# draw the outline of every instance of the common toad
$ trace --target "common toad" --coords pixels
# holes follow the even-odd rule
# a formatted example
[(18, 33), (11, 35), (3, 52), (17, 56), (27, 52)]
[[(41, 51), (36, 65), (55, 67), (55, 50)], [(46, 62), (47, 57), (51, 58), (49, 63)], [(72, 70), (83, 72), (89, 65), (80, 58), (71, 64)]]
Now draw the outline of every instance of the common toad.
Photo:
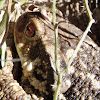
[[(16, 23), (14, 37), (15, 35), (15, 41), (18, 53), (20, 57), (21, 58), (25, 58), (26, 60), (21, 62), (23, 70), (22, 85), (25, 91), (30, 94), (35, 93), (35, 94), (43, 97), (48, 100), (49, 99), (51, 100), (56, 86), (57, 80), (57, 73), (55, 72), (54, 55), (54, 51), (55, 45), (54, 38), (53, 23), (44, 18), (40, 12), (27, 12), (20, 17)], [(99, 70), (100, 64), (100, 50), (94, 42), (87, 36), (72, 64), (68, 69), (66, 73), (63, 75), (63, 79), (61, 85), (60, 93), (64, 93), (66, 97), (66, 99), (97, 99), (99, 94), (100, 88)], [(67, 67), (67, 63), (78, 43), (83, 32), (79, 29), (73, 25), (69, 23), (61, 23), (59, 26), (59, 31), (58, 29), (59, 34), (58, 39), (58, 48), (57, 46), (58, 52), (58, 68), (59, 66), (58, 72)], [(57, 17), (57, 21), (63, 21), (64, 19), (60, 17)], [(28, 87), (26, 86), (30, 84), (30, 86)], [(94, 94), (93, 90), (94, 91), (96, 92)]]
[[(48, 100), (52, 100), (53, 99), (53, 95), (55, 90), (58, 77), (56, 70), (55, 72), (54, 55), (55, 44), (54, 39), (54, 28), (49, 16), (47, 19), (39, 12), (26, 12), (26, 13), (20, 16), (16, 22), (14, 35), (16, 47), (20, 58), (21, 58), (25, 59), (21, 61), (23, 72), (20, 84), (23, 87), (20, 89), (24, 89), (24, 93), (22, 90), (22, 95), (19, 95), (19, 92), (12, 93), (9, 89), (10, 85), (4, 85), (8, 88), (7, 93), (5, 92), (7, 96), (2, 96), (2, 99), (7, 100), (4, 98), (10, 99), (14, 99), (14, 95), (18, 100), (23, 99), (25, 99), (24, 95), (31, 94), (31, 98), (27, 97), (26, 100), (35, 99), (35, 100), (39, 98), (42, 99)], [(87, 36), (82, 45), (72, 64), (71, 65), (63, 76), (61, 84), (60, 92), (64, 97), (59, 96), (59, 100), (63, 99), (70, 100), (75, 100), (73, 99), (80, 100), (78, 99), (85, 100), (99, 100), (100, 98), (100, 49), (93, 41), (89, 36)], [(58, 71), (59, 73), (65, 68), (66, 68), (68, 61), (73, 53), (80, 39), (83, 32), (71, 23), (61, 23), (59, 26), (58, 35), (59, 33), (58, 40), (58, 48), (57, 46), (58, 52), (58, 67), (59, 67)], [(62, 16), (60, 14), (57, 18), (57, 21), (62, 21), (64, 20)], [(9, 83), (13, 83), (13, 81), (12, 82)], [(13, 76), (12, 79), (13, 80)]]

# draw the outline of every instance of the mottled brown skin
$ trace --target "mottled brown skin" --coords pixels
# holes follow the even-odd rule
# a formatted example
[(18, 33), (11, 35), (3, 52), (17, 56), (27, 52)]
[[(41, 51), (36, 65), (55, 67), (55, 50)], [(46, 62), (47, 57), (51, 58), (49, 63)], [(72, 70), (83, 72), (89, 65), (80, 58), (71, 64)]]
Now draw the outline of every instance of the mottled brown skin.
[[(52, 23), (47, 21), (39, 12), (28, 12), (21, 16), (16, 23), (15, 30), (15, 35), (14, 33), (16, 47), (20, 58), (25, 58), (26, 60), (22, 62), (23, 73), (22, 80), (22, 85), (25, 91), (30, 94), (36, 94), (36, 95), (41, 97), (41, 96), (48, 100), (48, 99), (52, 99), (53, 92), (57, 81), (57, 75), (52, 67), (52, 62), (55, 67), (54, 62), (54, 34), (53, 27)], [(100, 48), (87, 36), (83, 44), (76, 57), (71, 66), (72, 67), (67, 69), (69, 70), (63, 75), (63, 80), (62, 80), (60, 92), (65, 94), (66, 98), (66, 99), (70, 100), (70, 99), (74, 100), (75, 99), (83, 99), (81, 100), (87, 99), (89, 100), (98, 99), (99, 91), (100, 91), (100, 87), (95, 87), (96, 82), (98, 84), (100, 83), (98, 73), (99, 73), (99, 69), (100, 63), (99, 65), (100, 57), (99, 59), (100, 53), (99, 54)], [(73, 25), (69, 23), (61, 23), (59, 26), (58, 48), (58, 68), (59, 66), (58, 72), (65, 68), (68, 61), (77, 45), (77, 44), (80, 39), (81, 38), (77, 36), (80, 36), (83, 32), (79, 29)], [(33, 37), (29, 37), (25, 34), (25, 30), (27, 26), (30, 22), (32, 23), (36, 30), (35, 34)], [(62, 21), (64, 19), (60, 17), (56, 17), (58, 21)], [(30, 84), (29, 88), (26, 84)], [(94, 94), (93, 90), (97, 92)], [(90, 78), (92, 77), (92, 74), (94, 78)], [(39, 81), (39, 85), (37, 85), (38, 83)]]
[(13, 66), (13, 62), (11, 61), (12, 57), (12, 54), (11, 49), (12, 48), (8, 47), (6, 49), (6, 57), (7, 61), (5, 62), (5, 66), (1, 69), (0, 70), (0, 100), (27, 100), (25, 99), (30, 100), (31, 98), (31, 96), (26, 93), (20, 85), (14, 78), (13, 73), (12, 75)]
[[(19, 17), (19, 18), (16, 23), (15, 27), (15, 31), (14, 35), (16, 47), (20, 58), (23, 58), (21, 64), (22, 62), (22, 75), (21, 80), (19, 83), (13, 78), (12, 69), (9, 70), (9, 66), (3, 67), (0, 71), (0, 99), (7, 100), (36, 100), (44, 98), (46, 100), (52, 100), (57, 81), (57, 75), (54, 68), (54, 46), (54, 34), (52, 22), (49, 21), (42, 16), (41, 13), (37, 12), (29, 12), (31, 13), (26, 13)], [(62, 92), (65, 97), (59, 95), (58, 100), (89, 100), (99, 100), (100, 98), (100, 48), (87, 36), (82, 45), (72, 64), (68, 69), (66, 73), (63, 76), (61, 84), (60, 93), (61, 94)], [(81, 37), (82, 31), (73, 25), (69, 23), (61, 23), (59, 26), (58, 48), (58, 64), (59, 68), (58, 70), (59, 72), (66, 67), (67, 63), (78, 43)], [(31, 32), (35, 29), (35, 34), (33, 35), (25, 34), (27, 33), (25, 32), (30, 30), (27, 27), (28, 25), (34, 28), (30, 31)], [(57, 18), (57, 21), (64, 20), (61, 16)]]
[(28, 96), (26, 93), (16, 80), (14, 80), (13, 75), (10, 71), (8, 72), (5, 72), (6, 69), (8, 71), (9, 69), (5, 67), (1, 70), (3, 71), (0, 70), (0, 100), (23, 100), (27, 99), (27, 100), (31, 99), (31, 96)]
[[(32, 85), (33, 89), (33, 93), (34, 93), (38, 91), (40, 92), (35, 94), (38, 95), (49, 98), (50, 100), (50, 96), (52, 98), (55, 86), (55, 85), (57, 82), (57, 75), (52, 66), (55, 67), (54, 60), (54, 36), (53, 25), (44, 18), (41, 14), (42, 13), (36, 12), (28, 12), (30, 13), (26, 13), (20, 17), (16, 23), (15, 28), (15, 35), (14, 33), (15, 38), (15, 42), (19, 56), (21, 57), (19, 58), (24, 58), (27, 60), (23, 61), (22, 60), (23, 75), (22, 80), (22, 84), (26, 82), (27, 81), (29, 81), (30, 85)], [(59, 72), (64, 68), (66, 67), (66, 59), (63, 54), (59, 47), (58, 48), (58, 60)], [(25, 34), (27, 25), (31, 24), (29, 23), (33, 23), (34, 29), (36, 29), (35, 31), (35, 35), (32, 37), (30, 37)], [(63, 93), (67, 90), (70, 85), (70, 84), (66, 83), (67, 79), (67, 78), (64, 73), (64, 75), (65, 81), (62, 81), (61, 85), (62, 89), (61, 88), (61, 93)], [(28, 94), (29, 92), (30, 94), (29, 90), (26, 89)], [(27, 87), (25, 85), (25, 83), (23, 87)], [(61, 46), (62, 46), (62, 44), (58, 45)], [(62, 32), (62, 28), (60, 31)], [(23, 27), (22, 28), (22, 29), (19, 28)], [(29, 68), (30, 66), (31, 68), (31, 69)], [(46, 95), (48, 96), (45, 96)]]
[[(43, 42), (41, 38), (44, 37), (44, 31), (42, 27), (44, 27), (40, 24), (39, 19), (40, 18), (41, 20), (41, 16), (42, 17), (40, 13), (25, 13), (24, 15), (19, 18), (16, 24), (15, 29), (16, 29), (15, 34), (15, 41), (17, 49), (20, 57), (22, 58), (22, 57), (26, 59), (25, 61), (22, 61), (23, 75), (22, 80), (25, 81), (25, 80), (29, 81), (30, 84), (32, 88), (32, 93), (35, 93), (37, 95), (44, 96), (47, 100), (47, 98), (51, 98), (52, 99), (53, 92), (52, 90), (52, 86), (50, 85), (54, 84), (54, 73), (50, 63), (49, 56), (49, 55), (46, 51), (44, 46), (42, 42)], [(26, 25), (30, 23), (30, 22), (33, 23), (34, 26), (36, 30), (35, 31), (35, 36), (31, 37), (28, 37), (25, 33)], [(23, 43), (23, 46), (17, 46), (19, 43)], [(33, 67), (32, 68), (28, 70), (27, 70), (29, 66)], [(24, 67), (24, 65), (26, 62), (27, 64)], [(27, 65), (31, 63), (32, 65)], [(28, 89), (27, 92), (30, 92)], [(24, 84), (26, 83), (21, 83)], [(39, 93), (36, 93), (37, 92)]]
[[(24, 59), (22, 62), (23, 73), (22, 74), (21, 80), (20, 82), (15, 80), (13, 76), (20, 76), (16, 73), (12, 74), (12, 69), (9, 71), (9, 66), (4, 67), (0, 71), (0, 100), (38, 100), (37, 96), (39, 100), (43, 99), (41, 97), (45, 98), (45, 100), (52, 100), (52, 94), (54, 90), (53, 87), (55, 87), (57, 75), (50, 65), (54, 65), (54, 27), (51, 21), (52, 20), (52, 16), (53, 15), (48, 12), (47, 16), (45, 13), (43, 16), (43, 10), (41, 8), (45, 9), (41, 5), (39, 2), (40, 9), (41, 13), (39, 12), (26, 13), (22, 15), (21, 16), (16, 23), (14, 38), (15, 36), (15, 42), (18, 53), (22, 61)], [(99, 47), (87, 36), (82, 45), (72, 64), (64, 75), (62, 81), (62, 85), (59, 93), (63, 93), (66, 98), (66, 100), (100, 100), (100, 47)], [(75, 24), (67, 23), (61, 23), (59, 26), (58, 48), (58, 66), (60, 67), (60, 71), (64, 68), (66, 67), (67, 63), (78, 43), (81, 37), (83, 32), (75, 26), (74, 25), (76, 25), (81, 28), (84, 29), (86, 22), (83, 21), (84, 17), (81, 17), (81, 18), (78, 23), (76, 19), (77, 16), (79, 18), (80, 14), (84, 13), (84, 9), (83, 4), (82, 2), (78, 3), (78, 0), (72, 0), (70, 2), (67, 0), (64, 4), (59, 3), (57, 6), (63, 13), (64, 16), (68, 16), (69, 17), (67, 18)], [(29, 30), (26, 26), (30, 25), (30, 22), (34, 24), (33, 30), (34, 29), (36, 29), (36, 36), (34, 33), (33, 38), (29, 37), (30, 35), (25, 33), (27, 28), (27, 30)], [(63, 17), (60, 12), (61, 11), (55, 10), (58, 11), (57, 16), (57, 22), (58, 22), (65, 19)], [(58, 100), (65, 100), (64, 98), (62, 99), (59, 95)], [(31, 6), (31, 7), (34, 7), (29, 9), (29, 10), (33, 11), (35, 7)], [(49, 89), (45, 88), (48, 84)], [(47, 4), (46, 7), (52, 7)], [(45, 18), (45, 15), (47, 17), (49, 18)], [(48, 10), (47, 11), (52, 11), (50, 10), (46, 9)], [(50, 21), (46, 20), (49, 19)], [(43, 84), (40, 83), (43, 82)], [(50, 96), (48, 94), (49, 92)], [(81, 26), (80, 24), (81, 21)], [(54, 85), (52, 84), (55, 83)]]

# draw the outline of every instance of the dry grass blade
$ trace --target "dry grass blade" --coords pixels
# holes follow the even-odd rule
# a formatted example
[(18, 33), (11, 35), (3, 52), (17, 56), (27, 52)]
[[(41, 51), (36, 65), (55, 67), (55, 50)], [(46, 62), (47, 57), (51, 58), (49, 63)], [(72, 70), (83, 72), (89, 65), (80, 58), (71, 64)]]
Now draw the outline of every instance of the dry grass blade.
[(2, 49), (1, 62), (1, 66), (4, 67), (5, 65), (5, 58), (6, 46), (6, 42), (4, 42), (1, 48)]
[[(3, 28), (2, 32), (1, 30), (2, 34), (0, 42), (0, 48), (2, 45), (2, 52), (1, 59), (5, 60), (5, 56), (6, 46), (6, 42), (4, 42), (6, 39), (8, 34), (9, 24), (9, 18), (11, 10), (12, 0), (10, 0), (8, 1), (8, 5), (7, 12), (6, 11), (5, 15), (1, 24), (1, 28), (2, 26)], [(2, 68), (5, 64), (5, 61), (1, 61)], [(3, 23), (3, 27), (2, 25)], [(5, 30), (5, 28), (6, 28), (6, 29)]]
[(5, 3), (5, 0), (0, 0), (0, 10), (2, 8), (4, 3)]
[[(3, 31), (5, 30), (5, 27), (6, 27), (6, 21), (7, 21), (7, 10), (5, 12), (3, 16), (1, 23), (0, 23), (0, 34), (3, 34)], [(0, 40), (1, 41), (1, 40)], [(1, 43), (1, 42), (0, 42)]]
[(20, 0), (20, 5), (22, 5), (29, 0)]
[[(3, 26), (7, 29), (4, 30), (0, 40), (0, 48), (6, 39), (8, 34), (9, 24), (9, 18), (11, 11), (12, 0), (8, 0), (8, 4), (7, 13), (7, 18), (5, 18), (3, 23), (4, 23), (5, 26)], [(6, 26), (5, 23), (5, 19), (6, 21)], [(5, 17), (6, 17), (6, 16), (5, 15)]]

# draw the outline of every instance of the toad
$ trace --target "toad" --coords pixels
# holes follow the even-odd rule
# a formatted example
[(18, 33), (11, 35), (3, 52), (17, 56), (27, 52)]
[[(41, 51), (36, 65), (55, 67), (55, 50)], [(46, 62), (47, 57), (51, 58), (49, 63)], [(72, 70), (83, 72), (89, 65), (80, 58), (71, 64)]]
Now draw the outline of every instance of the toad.
[[(53, 98), (54, 92), (57, 85), (58, 75), (63, 69), (67, 67), (67, 64), (75, 49), (80, 39), (83, 32), (78, 28), (72, 24), (70, 23), (63, 23), (59, 24), (58, 31), (58, 47), (57, 45), (58, 53), (58, 69), (56, 72), (55, 63), (54, 51), (55, 52), (54, 28), (51, 18), (48, 13), (46, 17), (41, 14), (43, 13), (37, 12), (27, 12), (25, 13), (19, 17), (15, 25), (14, 38), (17, 51), (20, 58), (25, 60), (21, 60), (22, 70), (22, 75), (20, 85), (15, 85), (18, 83), (14, 81), (14, 80), (11, 73), (9, 75), (12, 81), (7, 81), (8, 79), (4, 77), (2, 82), (7, 83), (4, 86), (3, 90), (5, 94), (1, 97), (0, 98), (2, 99), (21, 100), (19, 99), (28, 100), (39, 100), (37, 99), (46, 100), (52, 100)], [(73, 99), (80, 100), (99, 100), (100, 98), (100, 49), (93, 41), (89, 36), (87, 36), (82, 45), (79, 51), (71, 65), (63, 75), (58, 99), (61, 100), (75, 100)], [(58, 16), (57, 17), (57, 21), (64, 21), (64, 18), (60, 15)], [(16, 87), (20, 87), (17, 90), (19, 91), (16, 91)], [(29, 96), (27, 98), (27, 95), (31, 95)], [(2, 84), (1, 87), (3, 87)], [(11, 87), (12, 91), (10, 89)], [(14, 91), (13, 93), (11, 92)]]

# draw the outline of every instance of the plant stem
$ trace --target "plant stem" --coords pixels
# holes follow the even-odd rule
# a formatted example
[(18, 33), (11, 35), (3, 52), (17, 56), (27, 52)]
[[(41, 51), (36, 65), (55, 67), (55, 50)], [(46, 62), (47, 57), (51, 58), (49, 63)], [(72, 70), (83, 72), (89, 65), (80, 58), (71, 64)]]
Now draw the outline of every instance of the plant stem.
[(92, 20), (93, 18), (92, 19), (92, 14), (89, 7), (88, 2), (88, 0), (84, 0), (85, 5), (87, 12), (89, 19)]
[(76, 48), (74, 52), (67, 65), (67, 67), (60, 73), (62, 74), (66, 72), (68, 67), (70, 67), (71, 64), (76, 55), (80, 48), (86, 36), (90, 30), (91, 27), (94, 22), (94, 19), (92, 19), (89, 23), (84, 33), (83, 34), (83, 35)]
[(55, 91), (53, 100), (57, 100), (58, 95), (60, 90), (60, 88), (62, 77), (63, 74), (60, 73), (58, 76), (57, 87)]
[[(53, 0), (53, 22), (54, 26), (55, 40), (55, 63), (56, 71), (58, 71), (57, 57), (57, 51), (58, 37), (58, 27), (56, 27), (56, 0)], [(57, 100), (57, 97), (59, 93), (60, 85), (60, 80), (59, 79), (63, 76), (59, 75), (58, 76), (58, 80), (57, 87), (54, 94), (53, 100)]]
[[(90, 29), (92, 25), (95, 21), (92, 17), (92, 15), (88, 5), (88, 1), (86, 0), (84, 0), (86, 9), (89, 17), (89, 22), (87, 27), (84, 33), (83, 34), (83, 35), (76, 48), (74, 52), (67, 65), (67, 66), (58, 76), (57, 88), (56, 88), (54, 96), (54, 100), (57, 100), (57, 97), (59, 93), (60, 85), (60, 84), (62, 80), (62, 75), (66, 72), (68, 67), (70, 67), (70, 66), (73, 61), (73, 59), (74, 59), (82, 44), (86, 36), (90, 30)], [(56, 32), (56, 31), (55, 30), (55, 32)]]
[(57, 59), (57, 50), (58, 38), (58, 30), (56, 26), (56, 0), (53, 0), (53, 21), (54, 27), (55, 39), (55, 62), (56, 72), (58, 70)]

